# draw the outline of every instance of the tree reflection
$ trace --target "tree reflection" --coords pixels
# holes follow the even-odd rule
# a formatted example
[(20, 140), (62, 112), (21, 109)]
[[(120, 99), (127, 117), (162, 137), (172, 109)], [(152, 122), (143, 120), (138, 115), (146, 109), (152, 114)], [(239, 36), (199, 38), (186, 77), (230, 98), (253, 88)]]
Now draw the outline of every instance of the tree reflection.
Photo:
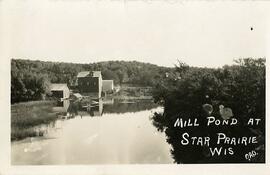
[(159, 105), (155, 104), (153, 101), (149, 100), (138, 100), (126, 103), (125, 101), (121, 100), (110, 100), (110, 103), (108, 103), (108, 100), (104, 99), (98, 99), (96, 100), (90, 99), (82, 101), (76, 100), (71, 101), (69, 106), (68, 107), (67, 111), (70, 115), (91, 116), (102, 116), (103, 114), (110, 113), (116, 113), (118, 114), (130, 112), (137, 112), (141, 111), (148, 110), (158, 107)]
[(139, 100), (133, 101), (129, 103), (126, 103), (121, 100), (114, 100), (114, 101), (113, 105), (104, 105), (104, 113), (116, 113), (121, 114), (119, 113), (133, 112), (137, 112), (141, 111), (148, 110), (158, 107), (160, 105), (155, 104), (153, 101), (149, 100)]

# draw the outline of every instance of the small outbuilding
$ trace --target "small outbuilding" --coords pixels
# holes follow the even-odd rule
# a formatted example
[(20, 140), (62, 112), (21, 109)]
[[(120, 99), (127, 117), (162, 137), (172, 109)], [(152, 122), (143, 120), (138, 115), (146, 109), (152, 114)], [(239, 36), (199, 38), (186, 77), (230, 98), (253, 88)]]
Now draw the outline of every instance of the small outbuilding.
[(50, 86), (50, 90), (52, 94), (52, 96), (62, 100), (65, 99), (69, 98), (70, 94), (70, 91), (67, 85), (68, 84), (51, 84)]
[(113, 80), (103, 80), (102, 83), (102, 91), (105, 92), (113, 92), (114, 86)]
[(68, 107), (70, 103), (69, 104), (69, 100), (67, 100), (70, 96), (70, 91), (67, 85), (68, 84), (51, 84), (50, 86), (50, 90), (52, 94), (51, 95), (52, 97), (57, 99), (57, 103), (55, 107), (53, 107), (53, 110), (59, 112), (67, 112)]

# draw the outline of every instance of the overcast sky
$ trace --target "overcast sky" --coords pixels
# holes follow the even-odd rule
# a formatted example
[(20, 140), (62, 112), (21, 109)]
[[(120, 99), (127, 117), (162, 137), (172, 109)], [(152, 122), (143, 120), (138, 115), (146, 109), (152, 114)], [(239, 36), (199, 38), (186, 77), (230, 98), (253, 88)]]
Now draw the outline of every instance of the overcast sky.
[(3, 28), (8, 39), (5, 44), (10, 58), (33, 59), (82, 63), (88, 63), (111, 60), (135, 60), (165, 66), (172, 66), (179, 59), (193, 66), (219, 67), (225, 64), (232, 64), (233, 59), (247, 57), (266, 57), (267, 45), (266, 40), (267, 26), (269, 3), (241, 2), (188, 2), (184, 1), (180, 3), (173, 0), (162, 1), (116, 0), (47, 0), (43, 1), (31, 0), (8, 1), (2, 0), (0, 4)]

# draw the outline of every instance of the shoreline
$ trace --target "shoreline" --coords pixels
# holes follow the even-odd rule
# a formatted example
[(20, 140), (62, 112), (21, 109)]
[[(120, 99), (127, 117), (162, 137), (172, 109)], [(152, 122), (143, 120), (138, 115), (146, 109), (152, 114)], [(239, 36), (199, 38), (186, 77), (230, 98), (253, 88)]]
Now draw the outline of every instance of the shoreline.
[[(47, 124), (54, 121), (58, 119), (58, 117), (57, 112), (53, 111), (52, 109), (53, 105), (54, 107), (55, 101), (45, 100), (43, 101), (37, 101), (21, 102), (13, 104), (11, 104), (11, 142), (23, 140), (29, 137), (39, 137), (44, 135), (44, 133), (39, 131), (35, 131), (35, 127), (43, 124)], [(153, 100), (152, 96), (136, 96), (114, 95), (108, 95), (107, 97), (103, 97), (100, 99), (112, 98), (116, 100), (120, 100), (122, 103), (126, 103), (135, 102), (141, 100), (151, 101)]]

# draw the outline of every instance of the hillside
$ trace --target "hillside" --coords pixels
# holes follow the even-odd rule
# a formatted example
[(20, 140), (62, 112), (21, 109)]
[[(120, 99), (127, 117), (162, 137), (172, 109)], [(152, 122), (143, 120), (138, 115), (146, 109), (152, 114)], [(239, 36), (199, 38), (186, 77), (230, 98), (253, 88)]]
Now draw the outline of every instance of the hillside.
[(165, 73), (173, 71), (173, 68), (161, 67), (153, 64), (134, 61), (111, 61), (101, 62), (90, 64), (80, 64), (57, 62), (53, 62), (37, 61), (17, 59), (11, 59), (11, 97), (12, 103), (22, 101), (37, 100), (41, 99), (44, 94), (48, 93), (48, 87), (50, 83), (67, 83), (69, 86), (76, 78), (77, 73), (81, 71), (101, 71), (102, 73), (103, 79), (112, 79), (116, 85), (126, 84), (130, 84), (142, 86), (152, 86), (156, 84), (161, 79), (165, 76)]

